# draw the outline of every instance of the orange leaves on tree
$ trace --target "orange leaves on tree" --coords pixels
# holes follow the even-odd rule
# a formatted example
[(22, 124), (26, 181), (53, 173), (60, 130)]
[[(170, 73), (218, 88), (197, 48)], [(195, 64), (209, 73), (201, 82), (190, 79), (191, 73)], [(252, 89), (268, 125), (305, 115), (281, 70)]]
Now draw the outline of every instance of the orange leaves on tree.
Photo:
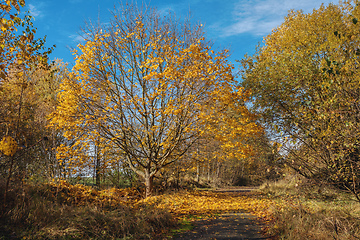
[[(251, 125), (251, 115), (242, 107), (237, 105), (243, 101), (243, 92), (237, 90), (235, 81), (231, 71), (232, 67), (227, 61), (227, 50), (215, 54), (205, 43), (201, 27), (197, 26), (191, 31), (178, 32), (178, 23), (170, 16), (161, 19), (155, 11), (140, 11), (141, 17), (135, 16), (129, 9), (122, 9), (123, 19), (114, 18), (110, 28), (101, 26), (97, 29), (91, 29), (92, 33), (85, 43), (78, 46), (79, 50), (75, 55), (76, 62), (71, 80), (63, 85), (58, 110), (54, 115), (53, 123), (64, 130), (64, 135), (74, 140), (84, 143), (94, 141), (94, 136), (88, 128), (97, 128), (97, 135), (113, 149), (120, 149), (129, 166), (138, 174), (147, 179), (149, 184), (156, 173), (165, 166), (179, 160), (198, 137), (206, 131), (222, 135), (229, 152), (233, 152), (231, 146), (235, 146), (242, 154), (246, 152), (239, 144), (235, 144), (234, 135), (240, 138), (251, 132), (256, 132), (256, 126)], [(231, 109), (237, 112), (237, 121), (225, 112)], [(188, 24), (184, 23), (183, 29), (189, 29)], [(70, 101), (76, 101), (72, 106)]]

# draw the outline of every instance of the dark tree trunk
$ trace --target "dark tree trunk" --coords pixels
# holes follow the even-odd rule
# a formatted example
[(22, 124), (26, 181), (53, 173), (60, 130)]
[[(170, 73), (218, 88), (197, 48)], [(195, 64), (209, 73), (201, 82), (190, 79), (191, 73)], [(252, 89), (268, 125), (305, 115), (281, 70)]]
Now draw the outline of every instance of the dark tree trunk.
[(96, 141), (95, 149), (96, 153), (96, 157), (95, 172), (95, 181), (96, 181), (95, 183), (97, 187), (100, 187), (101, 181), (101, 157), (99, 151), (99, 146), (97, 142)]
[(200, 165), (198, 161), (197, 163), (197, 169), (196, 178), (196, 182), (199, 183), (200, 175)]
[(207, 177), (207, 181), (210, 182), (210, 181), (211, 177), (210, 179), (211, 169), (211, 164), (209, 159), (208, 162), (208, 168)]
[(95, 181), (95, 185), (98, 187), (100, 187), (101, 182), (100, 175), (100, 161), (97, 160), (96, 165), (96, 169), (95, 176), (96, 174)]

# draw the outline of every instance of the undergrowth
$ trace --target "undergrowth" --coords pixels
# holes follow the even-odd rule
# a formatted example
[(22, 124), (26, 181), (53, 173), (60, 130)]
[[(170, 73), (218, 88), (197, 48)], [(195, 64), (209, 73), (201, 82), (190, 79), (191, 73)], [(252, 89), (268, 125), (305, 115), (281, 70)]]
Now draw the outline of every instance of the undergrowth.
[(273, 220), (268, 225), (267, 231), (269, 235), (275, 236), (279, 239), (298, 240), (307, 239), (317, 239), (321, 240), (326, 239), (344, 240), (351, 239), (360, 239), (360, 204), (353, 199), (351, 195), (328, 186), (316, 184), (301, 178), (290, 177), (277, 182), (265, 183), (260, 187), (260, 191), (268, 197), (277, 202), (269, 210), (273, 216)]
[(132, 204), (137, 201), (139, 197), (133, 189), (111, 189), (98, 191), (90, 187), (86, 187), (78, 185), (72, 185), (65, 182), (61, 184), (49, 184), (37, 186), (28, 186), (16, 189), (14, 188), (9, 192), (6, 207), (2, 206), (0, 218), (0, 239), (154, 239), (159, 234), (168, 229), (176, 224), (172, 216), (168, 211), (146, 204)]
[[(266, 234), (275, 239), (299, 240), (304, 239), (326, 239), (345, 240), (360, 239), (360, 204), (350, 197), (352, 196), (328, 186), (320, 186), (300, 178), (289, 178), (278, 181), (266, 183), (261, 186), (257, 194), (242, 194), (227, 192), (184, 190), (165, 193), (142, 200), (142, 194), (134, 189), (109, 189), (99, 190), (81, 185), (72, 185), (66, 182), (54, 183), (42, 185), (30, 185), (12, 189), (8, 194), (6, 209), (2, 204), (0, 219), (0, 239), (162, 239), (170, 234), (170, 229), (177, 228), (172, 232), (185, 231), (192, 228), (192, 220), (200, 218), (206, 218), (229, 212), (251, 212), (267, 223)], [(0, 185), (2, 192), (4, 187)]]

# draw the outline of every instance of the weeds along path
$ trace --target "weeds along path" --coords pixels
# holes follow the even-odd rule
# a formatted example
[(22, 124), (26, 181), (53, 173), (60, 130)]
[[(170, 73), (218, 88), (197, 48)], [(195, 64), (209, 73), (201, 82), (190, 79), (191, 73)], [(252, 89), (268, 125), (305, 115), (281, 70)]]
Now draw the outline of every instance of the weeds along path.
[[(250, 188), (233, 188), (226, 189), (203, 191), (184, 191), (165, 194), (144, 200), (149, 204), (153, 204), (161, 208), (167, 209), (179, 219), (180, 225), (179, 233), (175, 235), (174, 239), (268, 239), (261, 234), (261, 228), (271, 219), (268, 209), (275, 203), (267, 199), (263, 198)], [(189, 230), (181, 233), (181, 229), (187, 229)]]

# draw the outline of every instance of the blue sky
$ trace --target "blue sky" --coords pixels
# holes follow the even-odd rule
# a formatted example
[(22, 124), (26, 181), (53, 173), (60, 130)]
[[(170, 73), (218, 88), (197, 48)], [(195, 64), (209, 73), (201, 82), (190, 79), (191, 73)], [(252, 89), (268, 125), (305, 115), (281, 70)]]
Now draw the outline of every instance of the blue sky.
[[(272, 29), (280, 25), (290, 9), (300, 10), (301, 9), (305, 12), (310, 12), (315, 8), (319, 8), (322, 2), (326, 5), (331, 2), (338, 3), (338, 1), (322, 0), (150, 0), (152, 1), (132, 0), (140, 4), (144, 2), (153, 7), (156, 7), (160, 12), (165, 13), (170, 11), (175, 13), (177, 17), (185, 18), (191, 11), (192, 21), (204, 24), (207, 40), (211, 40), (214, 44), (214, 48), (221, 49), (226, 48), (230, 49), (231, 55), (230, 59), (235, 65), (235, 60), (240, 60), (247, 53), (251, 55), (255, 53), (255, 48)], [(55, 44), (56, 48), (50, 57), (52, 59), (58, 58), (73, 65), (73, 57), (68, 47), (76, 47), (80, 40), (79, 34), (81, 27), (85, 25), (85, 21), (91, 20), (96, 21), (108, 22), (111, 16), (110, 10), (119, 5), (119, 1), (109, 0), (26, 0), (26, 10), (29, 10), (35, 19), (34, 26), (38, 28), (38, 38), (47, 35), (47, 42), (48, 46)]]

